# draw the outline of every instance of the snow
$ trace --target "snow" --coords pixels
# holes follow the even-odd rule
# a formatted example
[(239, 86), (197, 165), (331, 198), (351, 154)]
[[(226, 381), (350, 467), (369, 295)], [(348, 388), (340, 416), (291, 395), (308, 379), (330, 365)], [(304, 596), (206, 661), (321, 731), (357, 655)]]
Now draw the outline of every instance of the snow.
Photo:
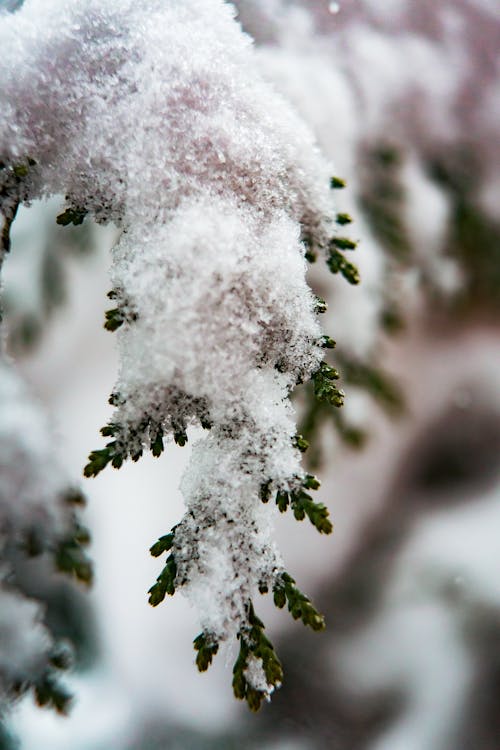
[[(280, 95), (257, 74), (251, 41), (234, 21), (234, 8), (220, 0), (178, 2), (161, 0), (95, 2), (27, 0), (19, 12), (3, 18), (0, 26), (2, 101), (0, 120), (0, 153), (7, 178), (20, 162), (27, 173), (17, 189), (21, 199), (64, 193), (69, 210), (120, 226), (122, 234), (113, 252), (112, 284), (115, 304), (125, 320), (118, 334), (120, 362), (115, 394), (114, 433), (121, 454), (139, 457), (161, 431), (166, 441), (200, 422), (212, 427), (210, 436), (198, 442), (181, 486), (188, 511), (175, 533), (176, 583), (197, 606), (205, 630), (222, 641), (236, 634), (245, 624), (248, 601), (262, 581), (272, 582), (283, 566), (268, 534), (270, 509), (262, 510), (260, 485), (270, 481), (274, 490), (297, 487), (303, 476), (299, 451), (292, 445), (296, 429), (288, 397), (296, 382), (309, 379), (323, 358), (313, 294), (305, 282), (304, 235), (321, 251), (334, 232), (334, 208), (330, 189), (331, 165), (319, 154), (312, 133)], [(209, 605), (203, 590), (212, 591)]]

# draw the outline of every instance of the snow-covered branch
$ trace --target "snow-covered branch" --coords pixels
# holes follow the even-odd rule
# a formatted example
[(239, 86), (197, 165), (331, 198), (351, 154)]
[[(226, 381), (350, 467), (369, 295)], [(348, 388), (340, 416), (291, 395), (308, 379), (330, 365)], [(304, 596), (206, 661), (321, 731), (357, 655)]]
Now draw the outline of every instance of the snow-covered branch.
[(343, 253), (355, 246), (339, 228), (350, 218), (335, 216), (332, 198), (331, 166), (320, 154), (309, 131), (290, 106), (257, 73), (251, 41), (234, 21), (234, 9), (221, 0), (126, 0), (88, 1), (27, 0), (19, 12), (0, 21), (2, 99), (0, 122), (0, 175), (6, 232), (18, 202), (58, 193), (66, 194), (67, 206), (58, 222), (79, 224), (87, 214), (98, 222), (115, 222), (123, 231), (113, 253), (111, 297), (115, 306), (107, 313), (106, 328), (119, 331), (120, 374), (111, 399), (116, 413), (101, 433), (112, 438), (106, 447), (92, 452), (84, 474), (95, 477), (109, 462), (117, 469), (129, 457), (136, 461), (148, 448), (158, 457), (169, 439), (185, 444), (189, 426), (200, 424), (211, 433), (195, 444), (182, 484), (187, 511), (180, 523), (153, 547), (153, 554), (171, 553), (150, 595), (153, 605), (181, 588), (198, 608), (203, 632), (195, 642), (199, 669), (206, 669), (221, 642), (237, 635), (241, 648), (234, 672), (234, 692), (255, 710), (281, 681), (282, 670), (251, 603), (256, 592), (274, 591), (275, 601), (314, 629), (322, 629), (323, 620), (285, 571), (270, 535), (272, 497), (282, 512), (290, 506), (298, 521), (307, 517), (322, 534), (332, 531), (326, 507), (314, 502), (307, 491), (320, 485), (301, 468), (300, 446), (289, 396), (296, 384), (312, 379), (317, 398), (338, 407), (342, 402), (335, 370), (323, 362), (324, 348), (334, 345), (321, 331), (316, 315), (324, 309), (305, 282), (306, 259), (323, 253), (331, 270), (357, 284), (357, 271)]

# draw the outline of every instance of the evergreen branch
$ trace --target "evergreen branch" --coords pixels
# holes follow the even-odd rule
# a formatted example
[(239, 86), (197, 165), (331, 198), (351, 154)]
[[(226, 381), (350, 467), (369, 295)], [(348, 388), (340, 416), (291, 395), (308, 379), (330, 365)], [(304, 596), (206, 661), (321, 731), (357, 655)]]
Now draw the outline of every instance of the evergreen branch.
[(327, 260), (327, 264), (331, 272), (335, 274), (340, 273), (351, 285), (357, 285), (360, 281), (360, 277), (357, 268), (353, 264), (346, 260), (345, 256), (334, 247), (329, 247), (329, 256)]
[(324, 504), (315, 502), (308, 494), (301, 490), (290, 493), (291, 505), (296, 520), (302, 521), (307, 516), (312, 525), (317, 529), (319, 533), (330, 534), (333, 530), (333, 526), (329, 518), (329, 513), (328, 509)]
[(358, 245), (358, 242), (354, 241), (347, 237), (333, 237), (330, 241), (330, 245), (341, 250), (354, 250)]
[(114, 308), (105, 312), (105, 319), (104, 328), (112, 333), (116, 330), (125, 322), (126, 318), (123, 312), (120, 308)]
[(69, 207), (62, 213), (57, 216), (56, 221), (58, 225), (65, 226), (72, 224), (76, 226), (82, 224), (87, 212), (85, 209), (76, 207)]
[(324, 362), (322, 362), (319, 369), (313, 374), (311, 379), (314, 385), (314, 396), (320, 401), (326, 402), (336, 407), (342, 407), (344, 400), (344, 392), (336, 387), (332, 381), (339, 379), (339, 373), (333, 368)]
[[(287, 511), (288, 507), (291, 507), (296, 520), (302, 521), (306, 516), (319, 533), (330, 534), (334, 529), (329, 517), (329, 512), (327, 508), (324, 504), (315, 502), (308, 493), (301, 489), (288, 491), (284, 490), (278, 490), (276, 497), (276, 504), (280, 512), (283, 513)], [(307, 474), (302, 481), (302, 486), (307, 489), (317, 490), (320, 486), (320, 482), (315, 476)], [(268, 493), (263, 500), (262, 493), (261, 498), (263, 502), (267, 502), (269, 498)]]
[(329, 349), (333, 349), (336, 347), (336, 343), (330, 336), (326, 335), (320, 339), (320, 345), (322, 348)]
[(155, 607), (162, 602), (167, 594), (171, 596), (175, 593), (175, 581), (177, 573), (177, 567), (173, 553), (167, 559), (166, 564), (162, 571), (158, 577), (156, 583), (150, 588), (148, 592), (150, 594), (148, 602), (154, 607)]
[(125, 323), (133, 322), (137, 320), (137, 314), (131, 307), (130, 303), (125, 297), (123, 291), (114, 289), (109, 292), (107, 296), (111, 299), (119, 301), (117, 307), (109, 310), (105, 312), (105, 318), (104, 329), (114, 332)]
[(325, 300), (318, 296), (316, 296), (315, 301), (315, 310), (316, 314), (325, 314), (328, 308), (328, 305)]
[(333, 189), (342, 189), (346, 187), (346, 181), (336, 176), (332, 176), (330, 182), (330, 187)]
[[(238, 635), (240, 643), (240, 651), (233, 668), (233, 679), (232, 683), (234, 695), (238, 699), (246, 701), (251, 711), (255, 712), (259, 710), (263, 701), (268, 700), (271, 691), (282, 684), (283, 676), (283, 669), (272, 644), (264, 634), (264, 624), (255, 614), (252, 603), (248, 604), (248, 628), (242, 629)], [(252, 656), (261, 660), (268, 688), (267, 690), (259, 689), (251, 685), (248, 679), (248, 673), (249, 661)]]
[(338, 213), (336, 217), (336, 223), (340, 225), (347, 225), (351, 223), (352, 223), (352, 219), (350, 215), (346, 213)]
[(294, 444), (297, 449), (302, 453), (306, 452), (309, 447), (309, 443), (301, 434), (297, 434), (294, 439)]
[(171, 532), (159, 538), (159, 539), (150, 549), (150, 554), (154, 557), (158, 557), (165, 552), (170, 551), (173, 546), (174, 541), (175, 537), (175, 526)]
[(107, 444), (105, 448), (92, 451), (89, 455), (88, 462), (83, 471), (85, 478), (95, 477), (110, 463), (114, 468), (119, 469), (127, 456), (117, 448), (118, 444), (116, 440)]
[(207, 670), (211, 664), (214, 656), (216, 655), (219, 649), (219, 645), (212, 635), (204, 633), (202, 633), (193, 640), (194, 648), (197, 652), (196, 660), (196, 664), (199, 672), (203, 672)]
[(308, 597), (303, 594), (295, 585), (295, 581), (288, 573), (283, 572), (273, 587), (273, 596), (275, 605), (281, 609), (288, 603), (288, 609), (294, 619), (301, 619), (303, 624), (315, 631), (320, 631), (325, 629), (325, 621), (323, 616), (316, 609)]

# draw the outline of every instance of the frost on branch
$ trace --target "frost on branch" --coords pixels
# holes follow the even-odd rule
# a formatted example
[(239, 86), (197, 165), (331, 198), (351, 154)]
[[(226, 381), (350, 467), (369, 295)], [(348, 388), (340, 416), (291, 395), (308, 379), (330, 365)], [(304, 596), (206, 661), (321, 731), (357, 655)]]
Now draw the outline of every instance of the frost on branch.
[[(94, 477), (109, 464), (118, 469), (126, 459), (138, 460), (145, 449), (159, 456), (170, 439), (184, 446), (190, 426), (200, 425), (211, 432), (195, 444), (181, 485), (187, 512), (177, 526), (152, 547), (154, 555), (170, 554), (149, 596), (153, 606), (180, 588), (196, 606), (203, 632), (195, 641), (199, 669), (207, 669), (221, 642), (237, 636), (241, 645), (232, 683), (236, 695), (256, 710), (282, 680), (281, 666), (253, 608), (253, 595), (272, 590), (280, 606), (287, 602), (292, 615), (317, 630), (324, 622), (286, 574), (270, 535), (272, 498), (282, 513), (289, 507), (299, 521), (306, 517), (322, 534), (332, 531), (326, 507), (315, 502), (307, 491), (320, 485), (303, 472), (290, 394), (295, 385), (313, 378), (316, 396), (336, 407), (344, 396), (336, 386), (337, 372), (323, 363), (324, 348), (334, 343), (323, 336), (316, 317), (323, 308), (305, 282), (305, 257), (323, 253), (331, 269), (357, 284), (357, 271), (343, 256), (352, 244), (335, 222), (330, 165), (323, 160), (308, 129), (274, 90), (257, 76), (251, 42), (234, 21), (234, 9), (220, 0), (99, 0), (28, 0), (20, 11), (0, 23), (0, 43), (5, 51), (0, 64), (6, 106), (1, 110), (0, 151), (6, 221), (12, 201), (63, 192), (68, 204), (58, 219), (61, 224), (80, 223), (87, 214), (99, 222), (114, 221), (124, 230), (113, 252), (111, 308), (106, 317), (105, 328), (117, 331), (121, 356), (119, 378), (111, 398), (116, 413), (102, 432), (110, 441), (91, 453), (84, 474)], [(30, 160), (18, 184), (12, 176), (26, 158)]]
[(69, 667), (70, 655), (66, 644), (60, 643), (44, 618), (44, 605), (31, 593), (26, 595), (24, 582), (30, 559), (36, 558), (38, 570), (50, 578), (53, 572), (60, 571), (81, 582), (89, 584), (92, 574), (90, 563), (82, 547), (88, 542), (88, 531), (78, 523), (74, 508), (83, 502), (81, 495), (70, 488), (54, 457), (49, 431), (42, 414), (11, 367), (0, 359), (0, 677), (0, 718), (9, 703), (31, 688), (39, 705), (48, 705), (60, 712), (66, 711), (71, 696), (58, 680), (58, 671)]

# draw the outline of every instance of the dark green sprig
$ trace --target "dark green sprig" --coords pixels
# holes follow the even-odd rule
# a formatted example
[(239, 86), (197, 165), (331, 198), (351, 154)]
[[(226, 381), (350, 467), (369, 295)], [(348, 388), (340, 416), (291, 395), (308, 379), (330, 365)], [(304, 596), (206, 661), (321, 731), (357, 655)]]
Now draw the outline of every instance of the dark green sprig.
[(289, 491), (283, 490), (279, 490), (276, 495), (276, 504), (281, 513), (285, 513), (290, 506), (297, 520), (302, 521), (307, 516), (312, 525), (321, 533), (330, 534), (334, 528), (329, 517), (329, 512), (327, 508), (324, 504), (315, 502), (311, 497), (304, 489), (316, 490), (320, 487), (320, 482), (315, 476), (308, 474), (302, 480), (302, 488), (296, 489)]
[(333, 381), (339, 378), (338, 372), (333, 368), (323, 362), (318, 370), (313, 375), (311, 379), (314, 385), (314, 395), (319, 401), (326, 402), (336, 407), (342, 406), (344, 401), (344, 393), (334, 385)]
[(342, 189), (346, 187), (346, 181), (336, 176), (332, 176), (330, 182), (330, 187), (333, 189)]
[(325, 629), (325, 621), (323, 616), (316, 609), (308, 597), (303, 594), (295, 585), (295, 581), (288, 573), (284, 572), (278, 579), (273, 588), (273, 596), (275, 605), (281, 609), (288, 603), (288, 609), (294, 619), (301, 619), (303, 624), (315, 631), (320, 631)]
[(316, 314), (325, 314), (328, 308), (328, 305), (325, 300), (318, 296), (316, 296), (315, 301), (315, 310)]
[(290, 503), (290, 497), (288, 492), (281, 490), (276, 493), (276, 503), (281, 513), (286, 512)]
[(333, 237), (330, 241), (330, 246), (333, 246), (341, 250), (353, 250), (357, 248), (358, 243), (355, 241), (347, 237)]
[(357, 285), (360, 281), (359, 272), (355, 265), (348, 261), (343, 254), (334, 247), (329, 247), (329, 256), (327, 260), (327, 264), (331, 272), (335, 274), (340, 273), (351, 285)]
[(177, 567), (174, 556), (171, 554), (167, 559), (166, 564), (162, 571), (158, 577), (156, 583), (150, 588), (148, 592), (150, 594), (148, 602), (155, 607), (162, 602), (167, 594), (171, 596), (175, 593), (175, 581), (177, 573)]
[(330, 534), (333, 530), (333, 526), (330, 520), (328, 508), (324, 504), (315, 502), (310, 495), (302, 490), (290, 492), (291, 506), (296, 520), (302, 521), (306, 516), (319, 533)]
[(67, 226), (71, 224), (76, 225), (82, 224), (85, 217), (87, 213), (86, 209), (75, 207), (68, 207), (64, 212), (57, 216), (56, 221), (58, 225)]
[(343, 226), (352, 223), (352, 219), (350, 215), (346, 213), (338, 213), (336, 217), (336, 223)]
[(119, 328), (125, 323), (133, 322), (137, 320), (137, 313), (130, 309), (130, 305), (126, 299), (122, 290), (112, 289), (107, 295), (109, 299), (117, 300), (118, 306), (105, 312), (105, 319), (104, 328), (112, 332), (116, 331)]
[(114, 308), (105, 312), (105, 319), (104, 328), (111, 332), (115, 331), (125, 322), (126, 318), (122, 309), (118, 308)]
[(248, 629), (243, 630), (237, 635), (240, 642), (240, 651), (233, 669), (233, 679), (232, 683), (234, 695), (238, 699), (246, 701), (251, 711), (255, 712), (259, 710), (263, 701), (268, 699), (268, 693), (254, 688), (248, 683), (245, 673), (247, 669), (250, 657), (260, 658), (267, 682), (270, 688), (280, 687), (283, 679), (283, 669), (272, 644), (264, 634), (264, 624), (255, 614), (251, 601), (248, 606)]
[(268, 481), (262, 484), (260, 488), (260, 498), (263, 503), (267, 503), (271, 499), (272, 491), (272, 480), (268, 480)]
[(302, 241), (306, 249), (305, 255), (305, 259), (310, 263), (316, 262), (317, 258), (317, 253), (314, 248), (314, 242), (312, 236), (309, 234), (304, 234), (302, 237)]
[(321, 485), (319, 481), (316, 476), (310, 474), (306, 474), (303, 480), (303, 486), (307, 489), (318, 490)]
[(157, 542), (150, 547), (150, 554), (154, 557), (158, 557), (162, 554), (171, 550), (174, 542), (175, 534), (174, 529), (169, 533), (159, 538)]
[(300, 452), (305, 453), (309, 447), (309, 443), (301, 434), (297, 434), (294, 439), (294, 442), (293, 440), (295, 446)]
[(213, 636), (205, 633), (202, 633), (193, 640), (194, 648), (197, 652), (196, 663), (199, 672), (203, 672), (207, 670), (211, 664), (214, 656), (216, 655), (219, 649), (219, 645)]
[(117, 441), (113, 441), (107, 444), (105, 448), (92, 451), (89, 455), (88, 462), (83, 471), (85, 478), (95, 477), (110, 463), (114, 468), (119, 469), (127, 456), (126, 452), (120, 449)]
[(323, 348), (329, 349), (333, 349), (336, 347), (336, 343), (330, 336), (326, 335), (321, 338), (320, 342), (320, 346)]
[(175, 431), (173, 436), (176, 444), (182, 447), (185, 446), (188, 441), (187, 433), (186, 433), (185, 429), (182, 428)]

